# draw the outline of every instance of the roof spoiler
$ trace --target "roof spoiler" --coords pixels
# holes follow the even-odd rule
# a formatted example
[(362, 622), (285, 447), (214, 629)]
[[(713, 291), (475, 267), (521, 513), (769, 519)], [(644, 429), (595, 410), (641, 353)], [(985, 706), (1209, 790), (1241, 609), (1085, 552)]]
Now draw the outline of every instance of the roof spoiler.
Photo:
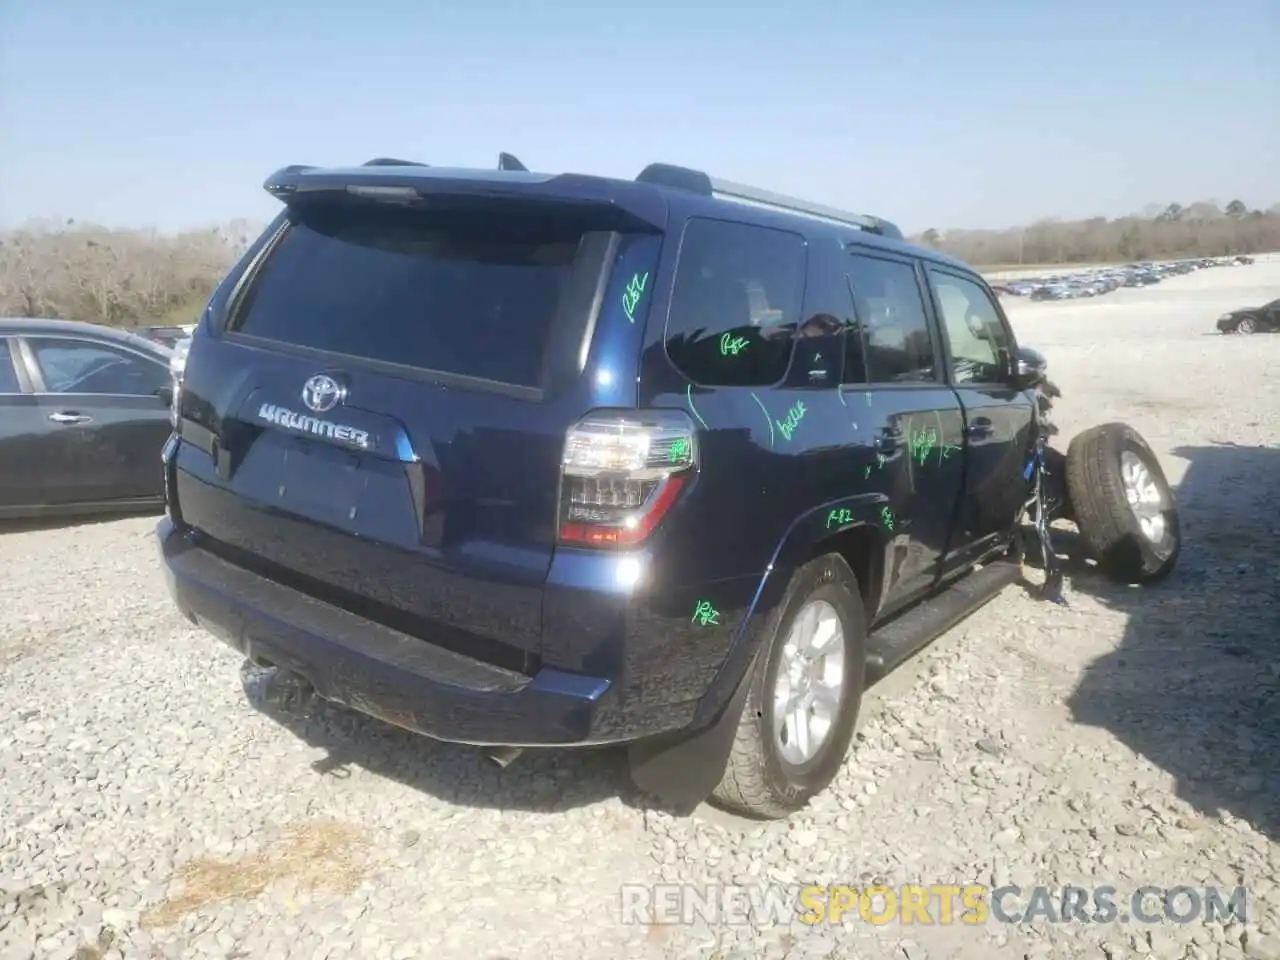
[(424, 163), (394, 158), (383, 157), (379, 157), (368, 160), (361, 165), (366, 167), (383, 166), (406, 166), (424, 167), (429, 166)]
[[(379, 166), (404, 166), (427, 167), (428, 164), (416, 161), (385, 157), (379, 157), (367, 161), (361, 165), (366, 167)], [(500, 151), (497, 170), (504, 170), (528, 172), (528, 168), (513, 154)]]
[(501, 198), (542, 206), (550, 204), (563, 208), (592, 209), (599, 223), (612, 223), (625, 230), (662, 231), (667, 225), (668, 201), (659, 191), (641, 188), (633, 182), (574, 173), (546, 174), (531, 172), (514, 154), (500, 152), (495, 167), (484, 169), (451, 168), (391, 157), (376, 157), (356, 167), (329, 168), (296, 163), (276, 170), (261, 184), (267, 193), (286, 204), (298, 203), (305, 197), (348, 198), (403, 205), (444, 204), (467, 198), (495, 201)]
[(636, 177), (636, 181), (682, 190), (705, 196), (809, 217), (846, 226), (853, 226), (861, 230), (896, 240), (905, 240), (904, 235), (897, 225), (880, 217), (864, 214), (856, 214), (738, 183), (713, 177), (700, 170), (662, 163), (651, 163)]
[[(264, 182), (263, 187), (274, 196), (281, 198), (295, 192), (295, 186), (280, 183), (298, 174), (321, 169), (315, 165), (305, 164), (291, 164), (277, 170)], [(366, 168), (379, 167), (408, 167), (421, 169), (430, 168), (428, 164), (419, 161), (390, 157), (375, 157), (359, 165)], [(506, 152), (499, 152), (497, 170), (503, 171), (529, 172), (527, 167), (513, 154)]]

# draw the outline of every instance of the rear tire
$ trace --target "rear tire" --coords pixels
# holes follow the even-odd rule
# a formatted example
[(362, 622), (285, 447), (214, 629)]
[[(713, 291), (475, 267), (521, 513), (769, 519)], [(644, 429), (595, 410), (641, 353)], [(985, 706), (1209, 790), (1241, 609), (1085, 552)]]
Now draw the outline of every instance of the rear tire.
[(1107, 423), (1084, 431), (1071, 440), (1067, 454), (1067, 485), (1081, 537), (1108, 576), (1125, 584), (1148, 584), (1165, 578), (1175, 566), (1181, 547), (1180, 523), (1173, 492), (1153, 451), (1137, 431), (1123, 423)]
[[(711, 799), (720, 806), (746, 816), (761, 819), (781, 819), (797, 811), (831, 783), (845, 759), (859, 712), (866, 673), (866, 619), (857, 579), (842, 556), (827, 553), (796, 571), (781, 606), (773, 616), (769, 633), (744, 682), (750, 685), (725, 772)], [(809, 722), (798, 720), (779, 733), (774, 718), (782, 719), (777, 697), (808, 688), (809, 680), (789, 680), (798, 674), (786, 670), (783, 685), (778, 682), (785, 662), (796, 662), (791, 651), (806, 646), (801, 638), (807, 622), (818, 622), (817, 634), (829, 636), (833, 613), (841, 635), (842, 655), (838, 664), (828, 657), (812, 690), (839, 677), (841, 689), (837, 705), (821, 738), (787, 737), (787, 730), (809, 729)], [(817, 744), (806, 757), (804, 743)], [(799, 714), (789, 711), (786, 715), (795, 719)]]

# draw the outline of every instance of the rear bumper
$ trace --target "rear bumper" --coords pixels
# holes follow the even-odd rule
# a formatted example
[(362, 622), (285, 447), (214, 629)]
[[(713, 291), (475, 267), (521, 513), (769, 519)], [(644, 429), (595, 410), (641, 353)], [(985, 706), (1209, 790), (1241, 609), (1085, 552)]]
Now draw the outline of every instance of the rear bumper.
[(544, 668), (532, 677), (458, 654), (352, 614), (246, 571), (200, 548), (166, 517), (155, 529), (169, 593), (183, 615), (246, 656), (293, 671), (308, 680), (318, 695), (394, 725), (441, 740), (478, 745), (511, 746), (580, 746), (627, 742), (684, 729), (694, 718), (698, 703), (668, 704), (642, 711), (620, 711), (612, 679)]

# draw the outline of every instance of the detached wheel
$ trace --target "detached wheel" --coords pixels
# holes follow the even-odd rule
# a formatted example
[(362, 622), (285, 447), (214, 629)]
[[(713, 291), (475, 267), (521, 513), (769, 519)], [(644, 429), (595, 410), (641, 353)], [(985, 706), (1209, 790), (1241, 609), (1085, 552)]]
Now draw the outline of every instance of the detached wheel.
[(1069, 444), (1066, 461), (1068, 490), (1081, 536), (1107, 576), (1127, 584), (1147, 584), (1163, 579), (1173, 569), (1181, 548), (1180, 524), (1173, 492), (1152, 449), (1136, 431), (1124, 423), (1107, 423), (1082, 432)]
[(831, 553), (809, 563), (797, 571), (746, 682), (750, 685), (724, 776), (711, 796), (720, 806), (754, 818), (780, 819), (802, 808), (834, 779), (847, 753), (860, 708), (865, 676), (865, 614), (856, 578), (842, 557)]
[(1257, 324), (1256, 319), (1250, 316), (1247, 316), (1240, 319), (1234, 330), (1239, 334), (1246, 335), (1255, 333), (1257, 329)]

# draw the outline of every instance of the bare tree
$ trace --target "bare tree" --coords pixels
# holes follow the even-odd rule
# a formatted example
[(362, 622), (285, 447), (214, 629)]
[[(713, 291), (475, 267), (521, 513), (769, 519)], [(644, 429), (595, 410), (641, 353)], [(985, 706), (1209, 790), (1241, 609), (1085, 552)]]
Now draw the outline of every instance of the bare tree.
[(123, 326), (166, 322), (177, 318), (194, 320), (213, 289), (262, 227), (240, 219), (220, 228), (166, 235), (151, 231), (112, 230), (92, 224), (35, 222), (0, 235), (0, 313), (21, 316), (51, 316)]
[(1075, 221), (1045, 219), (1012, 230), (952, 230), (942, 233), (932, 228), (914, 239), (979, 266), (1023, 264), (1061, 264), (1108, 263), (1191, 257), (1212, 257), (1250, 253), (1280, 251), (1280, 203), (1265, 211), (1251, 210), (1237, 199), (1220, 208), (1215, 200), (1204, 200), (1185, 205), (1178, 203), (1148, 205), (1141, 214), (1111, 219), (1099, 217)]
[[(51, 316), (125, 326), (176, 321), (194, 321), (215, 287), (263, 226), (240, 219), (215, 228), (167, 235), (152, 231), (123, 231), (70, 221), (33, 223), (0, 234), (0, 315)], [(1098, 263), (1280, 251), (1280, 203), (1264, 210), (1251, 210), (1238, 199), (1220, 209), (1216, 201), (1204, 200), (1184, 206), (1178, 203), (1148, 205), (1140, 214), (1114, 219), (1098, 217), (1073, 222), (1047, 218), (1011, 230), (927, 230), (915, 240), (978, 265)]]

